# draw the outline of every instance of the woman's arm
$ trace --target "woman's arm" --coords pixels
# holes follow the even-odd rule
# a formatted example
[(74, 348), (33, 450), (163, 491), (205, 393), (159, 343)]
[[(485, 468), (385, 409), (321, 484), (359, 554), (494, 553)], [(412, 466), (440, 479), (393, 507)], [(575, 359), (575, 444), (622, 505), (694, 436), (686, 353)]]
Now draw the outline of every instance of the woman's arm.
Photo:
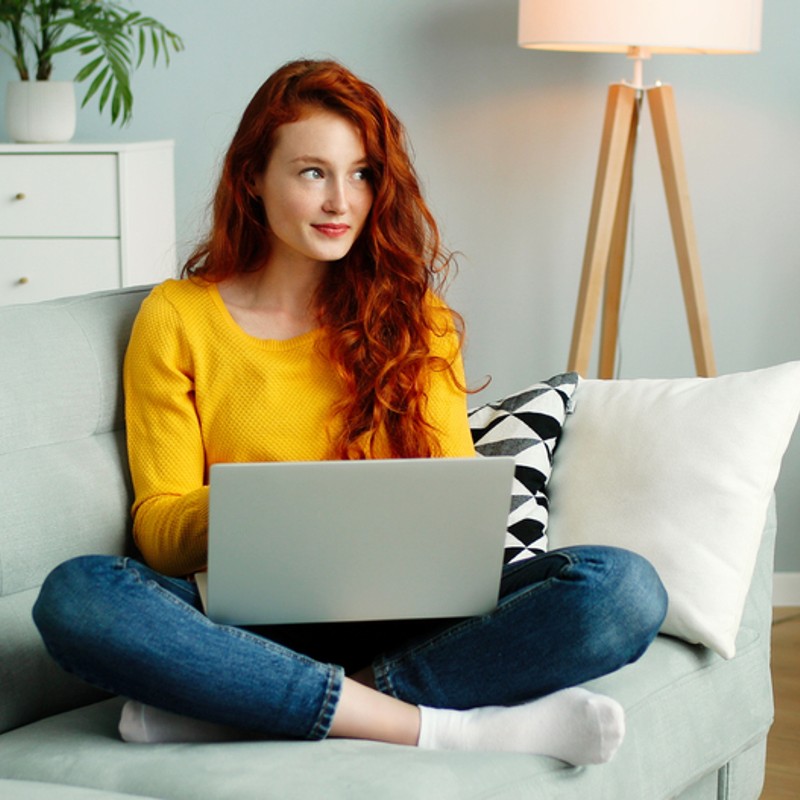
[(129, 460), (135, 495), (133, 509), (135, 541), (148, 564), (159, 571), (173, 575), (187, 574), (205, 567), (207, 550), (208, 490), (205, 485), (205, 458), (202, 437), (194, 400), (194, 374), (191, 355), (179, 315), (157, 287), (144, 302), (134, 325), (124, 364), (126, 422)]

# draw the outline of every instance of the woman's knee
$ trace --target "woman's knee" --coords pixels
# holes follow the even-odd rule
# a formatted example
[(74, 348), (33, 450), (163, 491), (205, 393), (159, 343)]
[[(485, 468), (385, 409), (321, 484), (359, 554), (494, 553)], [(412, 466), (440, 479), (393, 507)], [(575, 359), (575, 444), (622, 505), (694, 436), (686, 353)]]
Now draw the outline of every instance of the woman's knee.
[(610, 591), (615, 609), (621, 636), (627, 640), (630, 651), (630, 660), (638, 659), (657, 635), (667, 613), (668, 599), (667, 593), (656, 570), (650, 562), (639, 554), (624, 549), (609, 549), (610, 557), (613, 563), (609, 574), (612, 584)]
[(668, 598), (666, 590), (656, 570), (650, 562), (642, 556), (627, 550), (614, 549), (614, 556), (619, 562), (617, 570), (620, 593), (620, 605), (628, 624), (635, 624), (642, 633), (651, 639), (655, 637), (663, 622), (667, 612)]
[(92, 614), (105, 577), (116, 569), (122, 559), (114, 556), (90, 555), (73, 558), (54, 568), (43, 583), (33, 609), (33, 619), (43, 638), (48, 646), (67, 639), (74, 639), (86, 624), (93, 625), (88, 619)]
[(658, 633), (666, 614), (668, 600), (666, 591), (655, 569), (647, 559), (629, 550), (610, 547), (588, 547), (575, 549), (576, 561), (572, 568), (578, 570), (587, 582), (587, 623), (597, 635), (596, 641), (611, 652), (617, 652), (625, 664), (640, 657)]

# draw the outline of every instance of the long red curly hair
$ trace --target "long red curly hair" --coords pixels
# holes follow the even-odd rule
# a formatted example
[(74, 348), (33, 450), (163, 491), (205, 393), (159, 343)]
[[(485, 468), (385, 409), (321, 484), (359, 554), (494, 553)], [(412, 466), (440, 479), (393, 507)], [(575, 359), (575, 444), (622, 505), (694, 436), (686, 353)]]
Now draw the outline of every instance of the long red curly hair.
[(374, 200), (364, 229), (346, 257), (324, 277), (314, 298), (319, 321), (326, 329), (327, 355), (344, 385), (343, 399), (334, 410), (343, 423), (333, 449), (336, 458), (369, 458), (382, 431), (393, 458), (441, 456), (437, 433), (426, 419), (426, 390), (431, 371), (447, 370), (455, 381), (451, 363), (430, 353), (430, 339), (452, 329), (463, 339), (463, 321), (455, 312), (444, 313), (431, 304), (431, 294), (441, 293), (452, 258), (442, 248), (438, 227), (424, 199), (409, 155), (404, 128), (376, 90), (335, 61), (298, 60), (284, 65), (259, 88), (246, 109), (226, 155), (214, 201), (211, 231), (185, 264), (182, 273), (217, 283), (238, 273), (259, 270), (270, 254), (264, 203), (251, 192), (253, 178), (263, 173), (274, 147), (278, 128), (317, 108), (336, 113), (353, 122), (363, 137)]

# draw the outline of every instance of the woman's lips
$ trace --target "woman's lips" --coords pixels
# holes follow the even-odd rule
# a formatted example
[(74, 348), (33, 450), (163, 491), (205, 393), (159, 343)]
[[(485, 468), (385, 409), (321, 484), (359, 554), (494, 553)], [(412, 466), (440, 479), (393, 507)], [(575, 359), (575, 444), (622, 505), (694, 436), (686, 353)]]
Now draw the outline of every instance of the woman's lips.
[(350, 230), (350, 226), (346, 224), (341, 224), (328, 223), (324, 224), (316, 224), (311, 227), (313, 227), (322, 234), (331, 238), (337, 238), (342, 236)]

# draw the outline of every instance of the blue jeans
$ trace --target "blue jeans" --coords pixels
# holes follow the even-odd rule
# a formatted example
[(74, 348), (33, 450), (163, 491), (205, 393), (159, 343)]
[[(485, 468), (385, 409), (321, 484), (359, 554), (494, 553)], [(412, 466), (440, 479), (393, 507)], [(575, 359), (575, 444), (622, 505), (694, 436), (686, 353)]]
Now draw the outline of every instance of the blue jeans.
[(504, 568), (499, 605), (488, 615), (464, 619), (242, 628), (213, 624), (201, 611), (197, 589), (192, 581), (166, 577), (133, 560), (110, 556), (83, 556), (60, 565), (46, 579), (34, 608), (34, 619), (51, 655), (62, 667), (95, 686), (167, 710), (277, 738), (322, 739), (328, 734), (346, 673), (371, 664), (379, 690), (411, 703), (450, 708), (516, 704), (606, 674), (640, 657), (655, 636), (666, 613), (666, 592), (652, 567), (644, 559), (625, 550), (602, 547), (575, 547), (556, 551)]

